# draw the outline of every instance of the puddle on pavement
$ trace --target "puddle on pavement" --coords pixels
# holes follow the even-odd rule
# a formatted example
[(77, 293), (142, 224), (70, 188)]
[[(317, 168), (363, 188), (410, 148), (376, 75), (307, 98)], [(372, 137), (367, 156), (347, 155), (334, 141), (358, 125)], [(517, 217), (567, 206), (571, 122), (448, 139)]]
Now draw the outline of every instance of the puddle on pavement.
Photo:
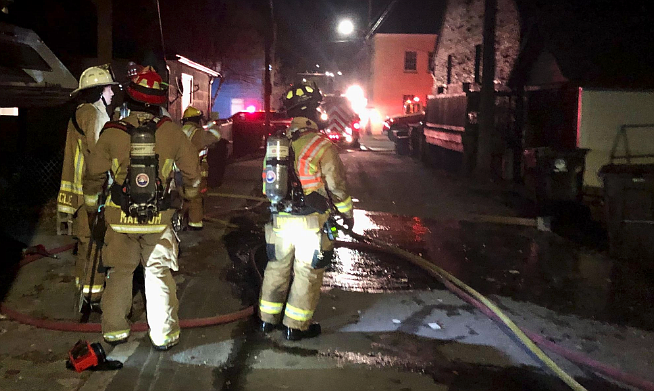
[(402, 290), (413, 290), (442, 289), (443, 287), (421, 269), (410, 264), (397, 261), (396, 257), (379, 253), (375, 254), (342, 248), (337, 248), (335, 252), (335, 257), (332, 264), (326, 271), (323, 285), (332, 288), (337, 288), (347, 291), (375, 293)]
[[(654, 330), (654, 273), (645, 266), (621, 261), (614, 261), (599, 253), (585, 250), (577, 245), (551, 233), (538, 231), (530, 227), (454, 221), (440, 221), (357, 210), (355, 231), (359, 232), (420, 255), (451, 273), (483, 294), (504, 296), (519, 301), (528, 301), (555, 311), (650, 330)], [(377, 256), (339, 253), (339, 261), (333, 268), (341, 273), (331, 279), (346, 285), (358, 277), (369, 280), (359, 282), (360, 287), (370, 287), (375, 281), (379, 289), (421, 288), (426, 282), (420, 279), (414, 280), (413, 273), (407, 271), (406, 262), (390, 258), (390, 264), (399, 262), (397, 266), (388, 266)]]
[[(441, 221), (355, 210), (355, 231), (420, 255), (451, 273), (484, 295), (496, 295), (533, 303), (563, 314), (573, 314), (587, 318), (654, 331), (654, 271), (641, 265), (612, 260), (602, 253), (587, 250), (552, 233), (538, 231), (531, 227), (447, 220)], [(441, 285), (416, 266), (392, 256), (340, 248), (335, 250), (335, 259), (325, 275), (324, 286), (350, 291), (365, 292), (380, 292), (400, 290), (444, 289)], [(225, 239), (232, 259), (241, 266), (238, 280), (256, 280), (246, 253), (256, 245), (263, 244), (262, 233), (251, 224), (247, 228), (230, 234)], [(255, 261), (261, 272), (265, 264), (265, 251), (259, 251)], [(239, 225), (248, 225), (239, 220)]]

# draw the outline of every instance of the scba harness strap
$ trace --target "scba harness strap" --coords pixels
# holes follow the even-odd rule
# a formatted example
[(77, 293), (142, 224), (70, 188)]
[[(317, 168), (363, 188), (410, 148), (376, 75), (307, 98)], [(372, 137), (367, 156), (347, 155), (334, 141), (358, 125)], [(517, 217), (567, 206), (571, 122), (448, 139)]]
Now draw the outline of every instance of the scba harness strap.
[[(137, 127), (123, 120), (117, 121), (111, 121), (105, 124), (103, 128), (100, 133), (100, 136), (107, 129), (115, 128), (123, 131), (130, 135), (131, 135), (131, 131)], [(165, 116), (163, 117), (155, 117), (151, 119), (138, 126), (143, 126), (149, 122), (154, 122), (156, 129), (159, 129), (164, 123), (173, 121), (170, 118)]]

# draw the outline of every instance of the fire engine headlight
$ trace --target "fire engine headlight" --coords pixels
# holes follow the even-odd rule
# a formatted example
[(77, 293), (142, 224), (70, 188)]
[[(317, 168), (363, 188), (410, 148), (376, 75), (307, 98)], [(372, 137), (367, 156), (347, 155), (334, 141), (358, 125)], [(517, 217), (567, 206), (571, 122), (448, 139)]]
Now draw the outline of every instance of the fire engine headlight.
[(328, 115), (326, 113), (322, 113), (320, 116), (321, 120), (323, 121), (327, 121), (328, 119)]
[(345, 138), (346, 142), (351, 143), (353, 140), (352, 136), (350, 135), (346, 135)]
[(345, 127), (345, 132), (349, 135), (353, 134), (352, 133), (352, 129), (349, 127)]

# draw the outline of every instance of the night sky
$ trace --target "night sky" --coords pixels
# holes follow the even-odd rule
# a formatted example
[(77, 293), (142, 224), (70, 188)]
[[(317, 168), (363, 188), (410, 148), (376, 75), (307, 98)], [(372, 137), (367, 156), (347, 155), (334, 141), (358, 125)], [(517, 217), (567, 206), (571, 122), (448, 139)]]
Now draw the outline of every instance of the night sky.
[[(269, 0), (160, 0), (164, 42), (167, 55), (181, 54), (210, 66), (212, 62), (231, 57), (259, 55), (263, 48), (262, 36)], [(362, 40), (337, 43), (336, 25), (344, 16), (352, 19), (358, 29), (357, 33), (359, 38), (368, 30), (368, 0), (273, 0), (277, 30), (276, 53), (288, 74), (314, 69), (317, 62), (325, 69), (346, 71), (354, 63), (351, 59), (362, 49)], [(75, 58), (81, 56), (93, 56), (96, 50), (96, 35), (94, 7), (90, 0), (68, 0), (61, 2), (46, 0), (16, 0), (10, 8), (10, 15), (1, 14), (0, 19), (35, 30), (51, 49), (66, 62), (75, 62)], [(113, 22), (114, 56), (142, 62), (162, 61), (163, 57), (156, 0), (113, 0)], [(378, 32), (415, 32), (438, 33), (445, 0), (399, 0), (390, 14)], [(371, 0), (371, 18), (373, 22), (380, 16), (391, 0)]]
[[(317, 62), (324, 69), (347, 71), (355, 62), (350, 60), (362, 50), (363, 42), (361, 38), (368, 30), (368, 0), (274, 0), (278, 35), (277, 48), (278, 54), (285, 66), (291, 67), (298, 72), (316, 70), (315, 66)], [(399, 0), (377, 32), (384, 33), (439, 33), (445, 1), (421, 0)], [(346, 17), (351, 19), (358, 30), (356, 33), (358, 38), (349, 42), (334, 42), (343, 39), (335, 32), (338, 21)], [(372, 0), (372, 23), (378, 19), (392, 0)]]

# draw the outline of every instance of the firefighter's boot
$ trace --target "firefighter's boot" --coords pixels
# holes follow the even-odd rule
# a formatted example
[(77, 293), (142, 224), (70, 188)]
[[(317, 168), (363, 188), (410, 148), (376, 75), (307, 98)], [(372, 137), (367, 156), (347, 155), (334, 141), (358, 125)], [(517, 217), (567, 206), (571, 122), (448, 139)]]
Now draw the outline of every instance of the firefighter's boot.
[(305, 330), (290, 328), (286, 328), (285, 334), (285, 338), (290, 341), (297, 341), (303, 339), (312, 338), (316, 337), (321, 334), (321, 327), (319, 323), (313, 323)]

